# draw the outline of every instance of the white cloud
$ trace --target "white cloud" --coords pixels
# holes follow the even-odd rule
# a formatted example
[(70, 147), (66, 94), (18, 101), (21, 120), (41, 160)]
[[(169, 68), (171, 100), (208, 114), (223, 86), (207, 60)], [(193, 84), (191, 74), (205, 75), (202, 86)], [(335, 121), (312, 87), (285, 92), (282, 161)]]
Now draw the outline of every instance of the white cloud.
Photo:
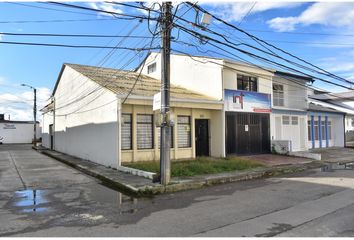
[(270, 27), (278, 31), (294, 31), (297, 25), (305, 25), (319, 24), (327, 26), (338, 27), (351, 27), (354, 20), (354, 4), (349, 2), (344, 3), (334, 2), (319, 2), (311, 5), (298, 16), (283, 17), (279, 17), (271, 19), (267, 23)]
[[(88, 3), (87, 3), (90, 7), (94, 9), (101, 10), (109, 12), (112, 12), (120, 14), (124, 12), (120, 9), (120, 7), (114, 4), (112, 4), (104, 2), (90, 2)], [(99, 12), (97, 13), (100, 15), (110, 16), (112, 17), (113, 15), (109, 13)]]
[[(9, 93), (0, 94), (0, 113), (5, 113), (6, 116), (10, 115), (12, 120), (33, 120), (33, 91), (27, 91), (23, 92)], [(40, 113), (39, 110), (45, 106), (50, 96), (51, 92), (48, 88), (40, 87), (42, 88), (37, 88), (37, 108), (38, 110), (37, 115), (39, 120)]]
[(267, 2), (263, 1), (265, 2), (257, 2), (256, 5), (252, 8), (252, 7), (254, 3), (255, 2), (239, 2), (221, 3), (223, 4), (217, 3), (211, 5), (215, 8), (214, 13), (224, 18), (225, 20), (230, 21), (239, 21), (250, 11), (251, 7), (252, 9), (253, 10), (249, 13), (252, 14), (263, 12), (274, 9), (291, 8), (293, 8), (299, 6), (304, 3), (288, 2)]

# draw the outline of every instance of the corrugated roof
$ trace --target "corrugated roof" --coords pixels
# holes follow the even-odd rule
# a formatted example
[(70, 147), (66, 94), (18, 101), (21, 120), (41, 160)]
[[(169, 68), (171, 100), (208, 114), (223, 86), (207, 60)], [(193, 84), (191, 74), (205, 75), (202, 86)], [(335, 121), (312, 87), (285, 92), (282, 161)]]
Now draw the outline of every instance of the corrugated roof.
[[(132, 89), (137, 78), (139, 73), (135, 72), (131, 72), (114, 69), (74, 64), (64, 64), (70, 67), (79, 72), (88, 78), (116, 94), (125, 95)], [(152, 96), (160, 91), (161, 86), (161, 82), (156, 79), (142, 74), (139, 79), (132, 92), (131, 95), (144, 96)], [(170, 84), (170, 94), (171, 98), (182, 99), (205, 100), (212, 100), (217, 101), (217, 99), (189, 90), (185, 88)]]

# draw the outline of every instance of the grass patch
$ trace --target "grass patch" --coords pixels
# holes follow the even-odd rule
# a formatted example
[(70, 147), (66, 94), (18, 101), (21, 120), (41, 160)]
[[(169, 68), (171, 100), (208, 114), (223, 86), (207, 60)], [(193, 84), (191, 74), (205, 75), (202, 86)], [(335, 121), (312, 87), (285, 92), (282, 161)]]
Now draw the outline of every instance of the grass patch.
[[(171, 173), (172, 177), (191, 176), (206, 174), (213, 174), (233, 171), (250, 169), (258, 167), (265, 166), (261, 163), (253, 160), (244, 159), (236, 157), (218, 158), (200, 157), (192, 160), (175, 161), (171, 161)], [(159, 173), (160, 169), (160, 161), (150, 161), (147, 162), (123, 163), (124, 166), (138, 169), (150, 172)]]

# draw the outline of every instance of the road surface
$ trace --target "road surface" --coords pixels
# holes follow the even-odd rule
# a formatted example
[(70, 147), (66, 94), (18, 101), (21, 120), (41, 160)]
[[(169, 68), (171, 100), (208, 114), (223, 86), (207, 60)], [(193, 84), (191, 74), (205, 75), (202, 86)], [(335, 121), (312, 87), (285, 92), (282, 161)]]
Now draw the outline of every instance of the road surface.
[(333, 172), (323, 172), (319, 169), (294, 175), (214, 186), (207, 188), (157, 196), (152, 198), (133, 198), (103, 186), (99, 181), (48, 157), (35, 152), (27, 145), (0, 145), (0, 236), (77, 237), (139, 236), (153, 237), (158, 236), (195, 237), (199, 236), (208, 237), (276, 236), (281, 237), (354, 236), (354, 170), (337, 169)]

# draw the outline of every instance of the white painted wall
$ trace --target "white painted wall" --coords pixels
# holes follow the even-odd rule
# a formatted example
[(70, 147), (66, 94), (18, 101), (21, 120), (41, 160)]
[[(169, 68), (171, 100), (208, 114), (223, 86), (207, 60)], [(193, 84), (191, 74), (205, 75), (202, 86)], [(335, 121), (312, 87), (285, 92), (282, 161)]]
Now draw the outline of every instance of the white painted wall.
[[(10, 122), (6, 123), (0, 123), (0, 142), (7, 144), (32, 143), (34, 133), (33, 129), (34, 125), (31, 123), (13, 123)], [(37, 130), (36, 135), (37, 139), (41, 137), (41, 129), (38, 123), (37, 125)]]
[[(186, 88), (203, 94), (221, 100), (223, 96), (222, 73), (222, 67), (223, 61), (218, 59), (211, 59), (200, 57), (193, 57), (193, 59), (187, 56), (183, 55), (171, 55), (171, 78), (170, 80), (172, 84)], [(158, 53), (152, 53), (147, 59), (144, 67), (142, 73), (148, 75), (157, 79), (161, 79), (161, 55)], [(148, 74), (147, 70), (149, 65), (156, 62), (157, 67), (155, 72)], [(211, 63), (207, 61), (215, 62), (216, 63)]]
[(49, 125), (52, 124), (53, 124), (53, 112), (47, 112), (42, 115), (42, 146), (47, 147), (45, 148), (50, 148), (50, 140)]
[[(272, 113), (270, 118), (271, 120), (271, 140), (287, 140), (291, 141), (292, 151), (303, 151), (308, 149), (307, 146), (307, 115), (302, 115), (293, 113), (289, 114), (286, 113), (282, 114), (276, 113)], [(293, 126), (290, 119), (290, 125), (283, 125), (282, 115), (291, 117), (294, 116), (298, 117), (298, 124)], [(304, 127), (301, 126), (304, 125)]]
[[(331, 114), (332, 115), (328, 116), (328, 121), (332, 121), (332, 129), (331, 133), (333, 138), (329, 140), (329, 147), (343, 147), (345, 146), (344, 141), (344, 125), (343, 116)], [(313, 120), (317, 121), (318, 120), (318, 116), (321, 115), (321, 121), (324, 121), (326, 115), (322, 114), (318, 113), (319, 114), (314, 114), (315, 119)], [(315, 140), (315, 148), (319, 148), (320, 146), (320, 140)], [(326, 140), (322, 140), (322, 148), (326, 148)], [(308, 149), (312, 148), (312, 141), (308, 141)], [(309, 115), (307, 120), (311, 120), (311, 116)]]
[(108, 90), (104, 89), (94, 82), (88, 79), (68, 66), (66, 66), (64, 70), (57, 88), (55, 95), (55, 150), (104, 165), (116, 168), (118, 165), (118, 137), (117, 114), (117, 102), (116, 95)]
[(348, 131), (354, 131), (354, 126), (351, 124), (354, 123), (354, 115), (346, 115), (345, 118), (345, 129), (346, 133)]
[(223, 111), (212, 111), (211, 116), (210, 125), (211, 145), (210, 143), (211, 148), (210, 150), (211, 156), (216, 157), (224, 157), (226, 156), (225, 149), (225, 119), (224, 117), (225, 115)]
[[(306, 86), (304, 81), (295, 81), (290, 81), (284, 78), (281, 78), (277, 76), (273, 77), (273, 83), (280, 84), (284, 85), (284, 108), (306, 110), (308, 105), (308, 96), (307, 98), (308, 89)], [(280, 108), (282, 107), (275, 106), (274, 107)], [(273, 95), (272, 98), (273, 100)]]
[(223, 69), (223, 88), (226, 89), (237, 90), (237, 74), (250, 76), (255, 77), (258, 79), (258, 92), (270, 94), (272, 93), (272, 79), (273, 73), (259, 68), (247, 66), (242, 64), (239, 64), (231, 62), (225, 62), (225, 66)]

